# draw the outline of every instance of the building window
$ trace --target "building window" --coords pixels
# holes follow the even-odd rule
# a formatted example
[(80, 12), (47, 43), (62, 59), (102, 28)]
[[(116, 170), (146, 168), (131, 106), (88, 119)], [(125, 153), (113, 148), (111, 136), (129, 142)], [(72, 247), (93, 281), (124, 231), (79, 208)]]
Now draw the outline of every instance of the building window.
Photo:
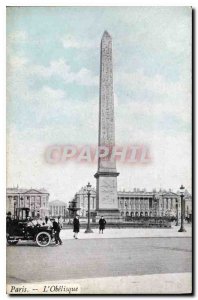
[(168, 209), (168, 204), (169, 200), (167, 198), (166, 200), (166, 209)]
[(35, 197), (33, 195), (31, 198), (31, 209), (34, 210), (35, 210)]
[(173, 199), (171, 197), (171, 210), (173, 207)]
[(35, 200), (35, 205), (36, 209), (39, 209), (41, 206), (41, 197), (39, 196), (37, 196)]
[(174, 199), (174, 208), (178, 207), (177, 206), (177, 199)]
[(149, 198), (149, 207), (151, 210), (152, 206), (152, 200), (153, 199)]

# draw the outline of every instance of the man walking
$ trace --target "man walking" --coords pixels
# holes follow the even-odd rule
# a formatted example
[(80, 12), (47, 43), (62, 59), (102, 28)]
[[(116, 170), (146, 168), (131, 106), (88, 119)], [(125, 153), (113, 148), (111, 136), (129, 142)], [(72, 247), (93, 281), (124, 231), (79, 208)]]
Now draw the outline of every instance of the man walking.
[(58, 223), (55, 219), (53, 222), (53, 228), (55, 232), (55, 242), (57, 246), (58, 244), (62, 245), (62, 241), (60, 237), (61, 225), (59, 224), (59, 220)]
[(77, 216), (75, 216), (73, 222), (73, 228), (74, 236), (72, 236), (76, 239), (78, 239), (78, 234), (80, 226), (79, 217)]
[(103, 233), (104, 228), (105, 230), (106, 221), (103, 217), (102, 215), (99, 221), (99, 235), (102, 230), (102, 235)]

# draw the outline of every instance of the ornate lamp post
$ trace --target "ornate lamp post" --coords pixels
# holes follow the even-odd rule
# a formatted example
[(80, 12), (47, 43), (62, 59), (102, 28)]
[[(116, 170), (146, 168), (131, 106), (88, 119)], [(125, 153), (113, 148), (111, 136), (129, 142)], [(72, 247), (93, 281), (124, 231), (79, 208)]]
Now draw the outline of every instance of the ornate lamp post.
[(179, 222), (178, 209), (178, 199), (176, 199), (176, 222), (175, 226), (178, 226), (179, 225), (178, 220)]
[(91, 185), (89, 182), (87, 186), (88, 201), (88, 221), (87, 228), (85, 232), (86, 233), (93, 233), (93, 232), (90, 227), (90, 197)]
[(185, 206), (184, 197), (184, 189), (185, 189), (183, 185), (182, 184), (180, 188), (181, 204), (181, 226), (179, 230), (177, 231), (180, 232), (186, 232), (186, 231), (183, 224), (184, 218), (184, 210)]

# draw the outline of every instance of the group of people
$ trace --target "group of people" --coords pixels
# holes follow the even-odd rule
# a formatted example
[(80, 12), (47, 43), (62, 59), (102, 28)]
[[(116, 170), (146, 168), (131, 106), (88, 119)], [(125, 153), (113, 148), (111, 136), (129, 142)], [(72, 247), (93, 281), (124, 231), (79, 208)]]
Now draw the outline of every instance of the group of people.
[(40, 217), (33, 217), (35, 218), (28, 217), (28, 221), (27, 226), (46, 226), (50, 227), (54, 226), (52, 224), (52, 219), (50, 220), (46, 215), (45, 219), (44, 219)]
[(60, 232), (63, 226), (63, 224), (62, 220), (60, 216), (57, 218), (52, 218), (50, 219), (46, 216), (44, 220), (42, 218), (36, 217), (32, 219), (30, 216), (28, 219), (27, 227), (32, 227), (39, 226), (37, 227), (44, 226), (45, 226), (53, 229), (54, 231), (55, 244), (58, 245), (62, 245), (62, 241), (60, 237)]
[[(55, 244), (58, 245), (62, 245), (62, 241), (60, 237), (60, 232), (62, 228), (62, 225), (60, 221), (60, 217), (59, 216), (57, 222), (55, 219), (53, 222), (53, 228), (55, 232)], [(74, 235), (72, 236), (76, 239), (78, 239), (78, 234), (80, 230), (80, 224), (79, 217), (80, 216), (76, 215), (73, 220), (73, 229)], [(106, 222), (106, 221), (102, 216), (99, 221), (99, 234), (102, 233), (102, 235), (105, 228)]]
[[(80, 230), (80, 224), (78, 215), (77, 214), (74, 218), (73, 223), (73, 229), (74, 235), (72, 236), (76, 239), (78, 239), (78, 234)], [(106, 220), (102, 217), (104, 216), (102, 216), (99, 221), (99, 234), (102, 233), (103, 235), (104, 228), (105, 230)]]
[[(49, 219), (47, 216), (43, 219), (40, 217), (33, 217), (35, 218), (28, 217), (27, 227), (33, 227), (38, 226), (38, 227), (42, 226), (46, 226), (53, 229), (54, 231), (55, 245), (62, 245), (63, 243), (60, 237), (60, 233), (62, 228), (63, 228), (63, 222), (61, 217), (53, 218)], [(80, 230), (80, 224), (79, 217), (80, 216), (76, 215), (73, 220), (73, 229), (74, 235), (72, 236), (76, 239), (78, 239), (78, 234)], [(105, 228), (106, 222), (106, 221), (102, 216), (99, 221), (99, 234), (102, 233), (102, 235)]]
[[(60, 216), (57, 218), (50, 219), (46, 216), (44, 220), (41, 218), (37, 217), (33, 219), (29, 219), (27, 226), (48, 226), (48, 227), (53, 229), (55, 234), (54, 236), (55, 238), (55, 245), (62, 245), (63, 243), (60, 237), (60, 233), (63, 226), (62, 218)], [(76, 239), (78, 239), (78, 234), (80, 230), (80, 224), (79, 217), (80, 216), (76, 215), (73, 220), (73, 229), (74, 235), (72, 236)], [(105, 228), (106, 222), (106, 221), (103, 216), (102, 216), (99, 221), (99, 234), (102, 233), (102, 235)]]

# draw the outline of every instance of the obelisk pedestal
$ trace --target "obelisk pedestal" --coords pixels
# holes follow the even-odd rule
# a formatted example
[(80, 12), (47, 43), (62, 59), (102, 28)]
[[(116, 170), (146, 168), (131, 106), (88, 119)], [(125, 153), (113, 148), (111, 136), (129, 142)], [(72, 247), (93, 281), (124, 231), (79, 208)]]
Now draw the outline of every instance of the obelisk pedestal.
[(112, 51), (112, 39), (108, 32), (105, 31), (102, 38), (101, 43), (100, 70), (100, 86), (99, 109), (99, 138), (98, 142), (99, 150), (101, 146), (108, 147), (109, 151), (109, 156), (102, 158), (98, 157), (98, 170), (95, 175), (96, 181), (96, 205), (97, 219), (103, 215), (107, 222), (111, 222), (116, 223), (121, 221), (120, 213), (118, 208), (117, 185), (117, 177), (119, 174), (116, 169), (116, 161), (111, 159), (111, 155), (112, 149), (115, 144), (115, 134), (114, 111), (113, 81)]

